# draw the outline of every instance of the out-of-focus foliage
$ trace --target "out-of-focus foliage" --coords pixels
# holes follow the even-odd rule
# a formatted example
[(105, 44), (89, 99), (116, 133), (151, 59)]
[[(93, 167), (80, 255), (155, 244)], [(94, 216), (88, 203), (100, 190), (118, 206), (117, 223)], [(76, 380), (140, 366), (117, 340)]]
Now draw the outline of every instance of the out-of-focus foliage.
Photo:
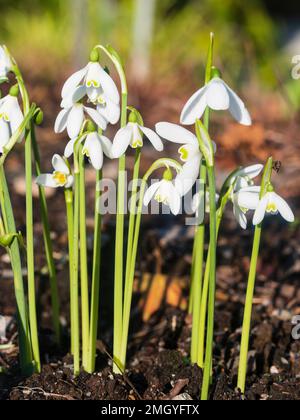
[[(278, 47), (278, 25), (272, 20), (265, 7), (263, 0), (156, 0), (157, 5), (155, 29), (152, 46), (153, 66), (152, 73), (154, 77), (165, 77), (176, 72), (180, 75), (182, 69), (193, 70), (194, 78), (198, 80), (203, 71), (207, 48), (209, 32), (213, 30), (216, 34), (217, 63), (226, 74), (227, 80), (229, 75), (235, 82), (254, 79), (262, 81), (265, 86), (275, 87), (281, 71), (286, 75), (289, 63), (285, 63)], [(81, 50), (79, 43), (90, 48), (96, 43), (100, 42), (113, 44), (125, 58), (129, 58), (131, 54), (135, 0), (15, 0), (11, 2), (0, 0), (1, 13), (0, 42), (7, 44), (18, 58), (27, 66), (50, 78), (63, 67), (62, 61), (69, 63)], [(79, 57), (83, 62), (88, 57), (88, 51), (85, 57)]]

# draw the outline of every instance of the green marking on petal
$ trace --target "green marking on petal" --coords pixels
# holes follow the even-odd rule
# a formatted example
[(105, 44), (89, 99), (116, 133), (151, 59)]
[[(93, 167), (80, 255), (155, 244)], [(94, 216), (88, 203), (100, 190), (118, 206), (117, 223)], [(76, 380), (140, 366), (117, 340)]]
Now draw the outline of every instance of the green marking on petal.
[(189, 152), (186, 147), (187, 146), (183, 146), (181, 147), (180, 147), (179, 151), (180, 155), (180, 159), (183, 161), (187, 161), (189, 156)]

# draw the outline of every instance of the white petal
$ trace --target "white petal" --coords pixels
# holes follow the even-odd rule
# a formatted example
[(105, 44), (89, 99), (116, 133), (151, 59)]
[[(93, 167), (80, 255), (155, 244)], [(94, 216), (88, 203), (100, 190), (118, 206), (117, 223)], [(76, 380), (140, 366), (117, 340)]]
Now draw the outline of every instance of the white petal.
[(73, 155), (75, 143), (77, 139), (77, 137), (76, 137), (72, 139), (67, 143), (64, 153), (64, 155), (67, 159), (68, 158)]
[(295, 217), (292, 210), (291, 209), (287, 202), (277, 194), (275, 193), (273, 193), (273, 198), (277, 207), (279, 212), (283, 218), (287, 221), (292, 223), (295, 221)]
[(186, 129), (178, 125), (171, 123), (165, 122), (161, 122), (157, 124), (156, 125), (156, 131), (158, 135), (169, 141), (180, 144), (194, 144), (198, 145), (198, 142), (196, 137), (193, 133)]
[(87, 71), (87, 67), (85, 67), (85, 68), (75, 73), (68, 78), (63, 87), (62, 92), (62, 97), (64, 98), (70, 95), (73, 95), (74, 92), (77, 87), (83, 79), (85, 76)]
[(175, 179), (175, 186), (179, 194), (183, 196), (189, 192), (195, 183), (199, 175), (201, 159), (201, 154), (199, 154), (195, 156), (195, 158), (190, 160), (184, 164), (182, 169)]
[(99, 136), (95, 131), (94, 133), (90, 133), (87, 137), (84, 146), (84, 150), (86, 149), (88, 152), (89, 157), (93, 166), (96, 170), (100, 170), (102, 168), (103, 164), (103, 153), (101, 141)]
[(164, 147), (162, 142), (159, 136), (152, 130), (148, 128), (141, 126), (139, 126), (140, 129), (150, 141), (155, 149), (160, 152), (163, 151)]
[(206, 93), (208, 84), (195, 93), (188, 101), (185, 106), (181, 114), (180, 122), (185, 125), (190, 125), (194, 124), (197, 119), (201, 118), (207, 106)]
[(245, 106), (244, 102), (236, 95), (234, 91), (227, 86), (227, 88), (230, 98), (230, 107), (229, 109), (233, 117), (241, 124), (248, 126), (250, 126), (252, 123), (251, 117), (248, 111)]
[(9, 123), (8, 123), (1, 118), (0, 121), (0, 153), (3, 153), (3, 148), (8, 142), (10, 138), (10, 132)]
[(106, 105), (102, 106), (102, 105), (97, 106), (97, 110), (106, 120), (110, 122), (110, 124), (115, 124), (119, 121), (120, 117), (120, 105), (115, 103), (108, 98), (105, 98), (106, 102)]
[(233, 210), (235, 217), (242, 229), (246, 230), (247, 228), (248, 223), (247, 222), (247, 218), (243, 211), (236, 205), (234, 204)]
[(107, 126), (107, 122), (106, 121), (99, 113), (99, 112), (92, 108), (88, 107), (84, 107), (84, 109), (87, 113), (97, 125), (99, 127), (103, 130), (106, 130)]
[(81, 85), (77, 87), (72, 96), (72, 102), (75, 103), (76, 103), (82, 99), (86, 94), (86, 87), (83, 85)]
[(36, 182), (38, 185), (53, 188), (58, 188), (59, 185), (56, 182), (53, 177), (53, 174), (42, 174), (36, 178)]
[(61, 172), (65, 174), (69, 174), (70, 172), (69, 168), (65, 161), (60, 155), (56, 154), (55, 154), (52, 159), (52, 165), (55, 171)]
[(147, 190), (144, 196), (143, 202), (145, 206), (148, 206), (150, 202), (159, 188), (161, 184), (161, 182), (155, 182), (157, 183), (153, 183)]
[(68, 134), (70, 138), (73, 138), (78, 136), (82, 127), (84, 120), (84, 118), (83, 105), (79, 104), (75, 104), (77, 105), (74, 105), (70, 112), (68, 116), (67, 124), (67, 128)]
[(260, 201), (255, 212), (253, 220), (253, 224), (256, 225), (260, 224), (263, 220), (265, 216), (266, 210), (268, 204), (269, 196), (267, 193)]
[(63, 109), (58, 115), (56, 119), (54, 130), (55, 130), (55, 133), (60, 133), (64, 131), (66, 129), (67, 125), (68, 118), (70, 111), (70, 109)]
[(70, 176), (69, 174), (67, 182), (65, 186), (65, 188), (71, 188), (74, 182), (74, 178), (71, 174)]
[(257, 192), (249, 192), (242, 190), (241, 191), (237, 193), (237, 198), (238, 206), (245, 209), (250, 210), (256, 210), (258, 206), (260, 200), (259, 197), (259, 191)]
[(229, 94), (226, 87), (225, 83), (219, 78), (214, 78), (209, 84), (207, 89), (206, 94), (207, 105), (212, 109), (218, 111), (222, 110), (226, 110), (229, 108), (230, 102)]
[(100, 76), (101, 86), (104, 92), (105, 96), (106, 96), (116, 104), (120, 104), (120, 96), (116, 85), (110, 75), (100, 66)]
[(117, 133), (113, 141), (113, 145), (111, 151), (112, 157), (114, 158), (118, 158), (122, 156), (126, 151), (131, 141), (133, 132), (131, 126), (127, 125), (126, 127), (120, 129)]
[(257, 177), (262, 171), (264, 167), (262, 164), (256, 164), (244, 168), (239, 171), (238, 171), (236, 176), (240, 176), (243, 177), (247, 176), (251, 179), (253, 179)]
[(22, 123), (24, 118), (23, 114), (20, 108), (20, 107), (16, 97), (14, 103), (9, 112), (10, 124), (12, 134), (15, 133)]
[(112, 148), (112, 144), (111, 140), (104, 136), (100, 136), (100, 137), (102, 144), (102, 148), (104, 153), (108, 158), (112, 158), (111, 150)]
[(170, 208), (172, 212), (174, 215), (178, 215), (180, 211), (181, 207), (181, 197), (176, 189), (172, 183), (171, 182), (169, 187), (170, 193), (169, 192), (170, 201)]
[(193, 197), (192, 206), (192, 210), (196, 215), (199, 224), (203, 223), (205, 214), (205, 209), (204, 190), (204, 185), (202, 185), (201, 190)]

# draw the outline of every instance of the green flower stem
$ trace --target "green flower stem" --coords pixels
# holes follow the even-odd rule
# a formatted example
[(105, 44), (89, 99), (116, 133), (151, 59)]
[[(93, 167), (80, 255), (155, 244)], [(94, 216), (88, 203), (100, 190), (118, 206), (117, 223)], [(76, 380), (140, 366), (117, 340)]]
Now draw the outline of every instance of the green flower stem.
[[(192, 272), (193, 277), (192, 280), (193, 288), (193, 292), (191, 298), (193, 311), (192, 312), (193, 318), (192, 323), (191, 356), (191, 363), (193, 364), (197, 363), (198, 347), (199, 322), (200, 316), (201, 300), (203, 281), (203, 269), (204, 253), (205, 231), (205, 223), (204, 219), (197, 228), (195, 238), (195, 257), (194, 264)], [(205, 164), (202, 164), (200, 174), (200, 182), (203, 187), (204, 201), (205, 199), (205, 194), (207, 171)]]
[(132, 291), (128, 286), (128, 278), (130, 274), (130, 268), (132, 257), (132, 251), (133, 245), (134, 233), (136, 214), (136, 200), (138, 185), (139, 174), (141, 157), (141, 150), (139, 147), (136, 151), (134, 168), (133, 175), (133, 185), (131, 197), (130, 212), (127, 247), (126, 271), (125, 278), (124, 305), (124, 310), (127, 305), (128, 295), (130, 295)]
[[(245, 306), (244, 315), (241, 344), (240, 358), (238, 376), (238, 387), (244, 395), (245, 391), (248, 362), (248, 355), (250, 336), (252, 312), (257, 268), (262, 230), (262, 224), (259, 225), (255, 227), (255, 231), (253, 245), (248, 282)], [(273, 159), (270, 157), (266, 165), (262, 179), (261, 188), (260, 199), (262, 199), (266, 192), (268, 184), (270, 183), (271, 179), (273, 163)]]
[[(198, 341), (198, 348), (197, 363), (200, 368), (204, 368), (205, 338), (206, 324), (207, 306), (207, 302), (208, 296), (210, 275), (211, 257), (211, 243), (209, 247), (207, 260), (205, 270), (203, 286), (201, 301), (200, 318), (198, 328), (199, 326)], [(217, 217), (217, 239), (218, 235), (223, 212)]]
[[(122, 333), (123, 315), (122, 311), (123, 303), (123, 278), (124, 246), (124, 224), (125, 202), (125, 191), (126, 175), (125, 171), (126, 167), (126, 158), (124, 154), (119, 160), (118, 189), (116, 226), (115, 249), (115, 267), (114, 290), (114, 327), (113, 350), (113, 357), (115, 362), (113, 366), (113, 371), (116, 373), (120, 373), (120, 351), (122, 339)], [(107, 55), (114, 65), (120, 79), (122, 95), (121, 114), (121, 127), (125, 127), (127, 123), (127, 112), (128, 90), (126, 77), (122, 61), (116, 51), (109, 45), (105, 47), (102, 45), (98, 45), (94, 48), (102, 51)]]
[(87, 251), (86, 215), (86, 203), (85, 180), (85, 160), (82, 151), (82, 146), (80, 146), (80, 160), (79, 158), (80, 166), (80, 254), (81, 300), (82, 322), (82, 363), (85, 370), (87, 369), (89, 348), (89, 293), (88, 274)]
[(32, 184), (32, 142), (31, 129), (26, 130), (25, 143), (25, 161), (26, 183), (26, 216), (27, 250), (27, 264), (28, 286), (29, 312), (29, 319), (31, 336), (33, 356), (35, 364), (35, 368), (37, 372), (41, 372), (41, 367), (39, 347), (38, 333), (37, 320), (36, 299), (35, 274), (34, 257), (34, 243), (33, 220), (33, 207)]
[[(114, 345), (113, 343), (114, 351), (114, 358), (115, 362), (113, 367), (114, 373), (121, 373), (119, 368), (121, 360), (120, 352), (122, 343), (123, 307), (123, 279), (124, 247), (124, 227), (125, 205), (126, 163), (126, 156), (122, 155), (119, 160), (118, 187), (117, 209), (116, 226), (115, 253), (115, 271), (114, 294)], [(122, 94), (122, 106), (121, 127), (125, 127), (127, 122), (127, 99), (128, 97), (127, 92)]]
[[(51, 295), (52, 309), (52, 313), (53, 325), (56, 342), (59, 346), (61, 343), (61, 330), (59, 314), (60, 313), (59, 302), (58, 289), (57, 276), (53, 254), (53, 250), (50, 232), (49, 216), (48, 211), (45, 190), (44, 186), (39, 186), (39, 197), (42, 223), (43, 227), (43, 235), (46, 257), (49, 273)], [(35, 133), (34, 125), (32, 123), (32, 146), (34, 155), (36, 174), (38, 177), (41, 173), (41, 166), (39, 150), (36, 138)]]
[[(119, 365), (119, 369), (123, 372), (125, 371), (126, 365), (127, 348), (129, 331), (130, 314), (131, 308), (133, 289), (133, 285), (134, 279), (138, 245), (140, 230), (143, 206), (143, 201), (148, 179), (149, 179), (153, 172), (162, 167), (172, 167), (177, 170), (181, 170), (181, 166), (176, 161), (169, 159), (160, 159), (153, 163), (153, 164), (144, 176), (140, 189), (140, 193), (135, 224), (133, 241), (131, 257), (130, 270), (126, 286), (127, 294), (124, 307), (123, 318), (123, 329), (122, 342)], [(135, 200), (134, 196), (131, 200)]]
[(101, 255), (101, 230), (102, 218), (99, 206), (99, 201), (101, 197), (100, 181), (102, 180), (102, 170), (96, 172), (95, 204), (94, 238), (93, 265), (92, 279), (91, 298), (90, 332), (89, 354), (87, 371), (92, 374), (95, 370), (96, 356), (96, 347), (99, 313), (99, 303), (100, 281)]
[[(78, 376), (80, 372), (80, 330), (79, 307), (79, 231), (80, 209), (80, 176), (79, 171), (75, 170), (74, 177), (75, 189), (74, 212), (74, 219), (73, 242), (73, 260), (72, 265), (73, 269), (72, 282), (72, 303), (73, 309), (72, 313), (71, 318), (73, 322), (72, 335), (73, 350), (74, 362), (74, 375)], [(74, 161), (76, 158), (75, 156), (76, 154), (74, 150)]]
[(70, 307), (71, 329), (71, 352), (74, 356), (74, 350), (75, 346), (74, 341), (75, 332), (74, 327), (74, 295), (73, 291), (74, 281), (73, 277), (74, 269), (73, 265), (74, 263), (74, 200), (73, 193), (72, 189), (65, 189), (65, 199), (67, 215), (68, 240), (69, 254), (69, 265), (70, 287)]
[(213, 344), (214, 322), (215, 299), (216, 279), (216, 245), (217, 231), (216, 208), (216, 186), (214, 166), (209, 166), (208, 169), (209, 194), (210, 212), (210, 242), (211, 246), (210, 257), (210, 271), (209, 292), (208, 313), (208, 317), (207, 338), (204, 371), (201, 399), (206, 401), (208, 398), (213, 357)]
[[(31, 339), (29, 329), (29, 324), (23, 279), (20, 253), (18, 241), (14, 240), (10, 247), (9, 255), (11, 260), (12, 269), (14, 274), (14, 288), (16, 299), (17, 312), (20, 361), (21, 371), (26, 375), (30, 375), (33, 369)], [(4, 224), (6, 231), (12, 234), (16, 233), (16, 227), (9, 193), (3, 165), (0, 165), (0, 196), (2, 215), (4, 219)]]
[[(197, 363), (198, 345), (199, 340), (198, 336), (200, 317), (200, 306), (203, 282), (203, 268), (204, 254), (205, 232), (205, 220), (197, 227), (194, 242), (194, 250), (192, 270), (192, 283), (190, 301), (190, 309), (193, 316), (192, 327), (191, 352), (191, 363)], [(212, 75), (213, 56), (214, 48), (214, 34), (210, 33), (210, 41), (206, 66), (205, 79), (205, 84), (210, 82)], [(203, 184), (204, 202), (205, 200), (207, 181), (207, 172), (206, 165), (202, 162), (200, 173), (200, 177), (201, 187)], [(210, 117), (210, 109), (207, 108), (204, 115), (204, 126), (208, 132)]]

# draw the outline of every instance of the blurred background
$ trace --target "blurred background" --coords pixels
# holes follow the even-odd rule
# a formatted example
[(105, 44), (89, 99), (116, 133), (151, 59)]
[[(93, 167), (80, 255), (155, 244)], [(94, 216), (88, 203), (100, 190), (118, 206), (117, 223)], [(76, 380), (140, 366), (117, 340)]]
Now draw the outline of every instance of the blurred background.
[(210, 31), (216, 32), (215, 64), (221, 69), (224, 78), (245, 101), (254, 119), (254, 125), (250, 128), (241, 127), (234, 123), (227, 113), (215, 114), (213, 133), (219, 144), (219, 165), (227, 171), (234, 165), (265, 159), (271, 153), (284, 163), (282, 173), (286, 175), (279, 180), (290, 195), (298, 195), (299, 165), (299, 134), (300, 82), (291, 76), (295, 68), (300, 51), (300, 1), (290, 0), (286, 3), (278, 0), (190, 0), (14, 0), (9, 2), (0, 0), (1, 13), (0, 42), (7, 45), (21, 66), (33, 100), (44, 108), (46, 119), (39, 139), (44, 144), (42, 152), (50, 155), (55, 151), (62, 152), (65, 144), (53, 132), (53, 124), (59, 110), (60, 90), (65, 79), (70, 73), (86, 64), (91, 49), (98, 43), (113, 45), (124, 59), (130, 87), (130, 103), (140, 109), (149, 127), (162, 120), (178, 121), (180, 112), (185, 101), (203, 83), (205, 62)]

